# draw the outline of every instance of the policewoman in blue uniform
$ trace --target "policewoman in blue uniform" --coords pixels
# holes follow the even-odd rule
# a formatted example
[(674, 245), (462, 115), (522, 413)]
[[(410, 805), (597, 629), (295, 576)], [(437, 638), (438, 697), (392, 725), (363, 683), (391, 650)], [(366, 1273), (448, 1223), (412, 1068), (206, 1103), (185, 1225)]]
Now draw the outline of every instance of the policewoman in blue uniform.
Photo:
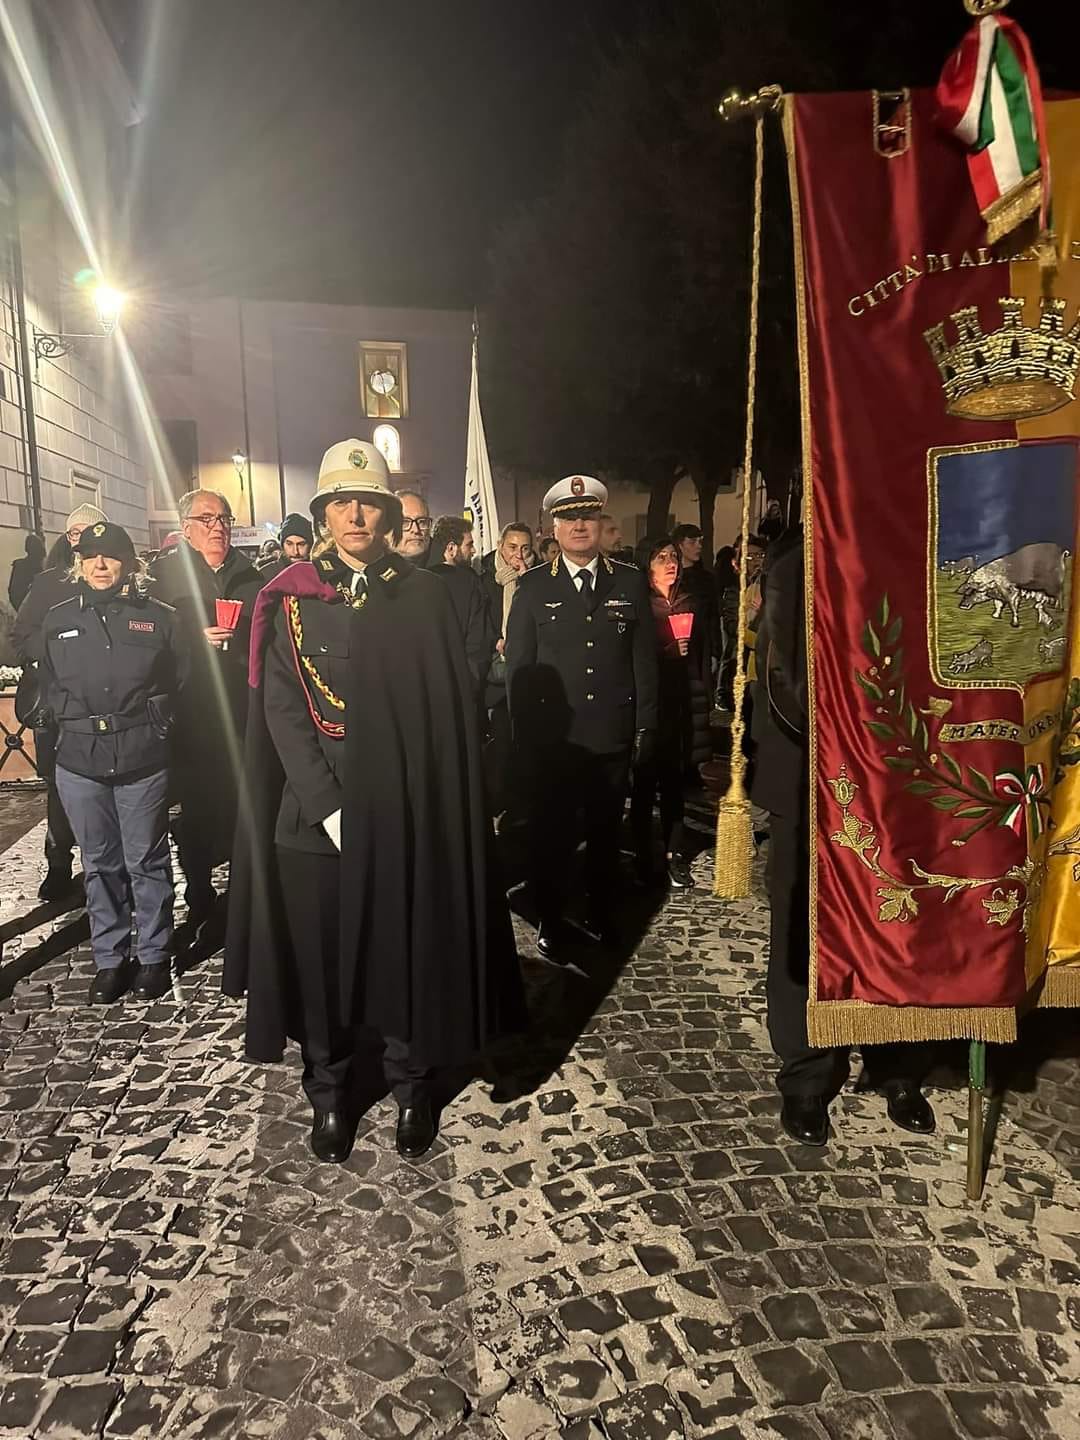
[(654, 747), (658, 718), (657, 656), (647, 583), (638, 569), (600, 555), (601, 516), (607, 501), (607, 488), (593, 477), (574, 475), (557, 482), (544, 498), (561, 552), (553, 562), (522, 574), (509, 614), (506, 645), (508, 696), (515, 745), (530, 793), (530, 844), (533, 893), (539, 916), (537, 944), (542, 955), (554, 957), (568, 938), (565, 919), (578, 813), (582, 813), (586, 845), (585, 878), (588, 902), (588, 928), (603, 938), (613, 938), (613, 902), (618, 872), (619, 832), (632, 762), (646, 763)]
[[(44, 623), (44, 701), (57, 726), (56, 785), (81, 851), (96, 974), (90, 988), (89, 1002), (111, 1004), (129, 990), (138, 999), (153, 999), (168, 991), (173, 919), (173, 890), (168, 834), (167, 734), (175, 701), (187, 675), (187, 657), (173, 610), (142, 592), (134, 581), (137, 563), (132, 540), (120, 526), (102, 521), (84, 529), (75, 551), (72, 596), (51, 608)], [(138, 937), (137, 966), (132, 963), (132, 896)]]

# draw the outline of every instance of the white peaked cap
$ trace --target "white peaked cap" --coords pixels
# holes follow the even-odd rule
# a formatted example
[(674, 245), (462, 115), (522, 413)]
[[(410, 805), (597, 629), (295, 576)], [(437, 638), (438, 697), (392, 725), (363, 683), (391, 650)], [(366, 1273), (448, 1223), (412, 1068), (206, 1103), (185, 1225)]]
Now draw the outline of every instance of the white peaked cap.
[(597, 515), (603, 510), (608, 498), (607, 488), (598, 480), (593, 477), (581, 475), (573, 475), (564, 478), (549, 488), (544, 497), (543, 506), (555, 518), (576, 514)]
[(392, 502), (391, 510), (400, 511), (400, 502), (390, 489), (388, 468), (381, 452), (372, 443), (350, 439), (334, 444), (325, 452), (320, 467), (316, 492), (310, 503), (312, 513), (330, 498), (347, 495), (358, 496), (369, 495), (383, 498)]

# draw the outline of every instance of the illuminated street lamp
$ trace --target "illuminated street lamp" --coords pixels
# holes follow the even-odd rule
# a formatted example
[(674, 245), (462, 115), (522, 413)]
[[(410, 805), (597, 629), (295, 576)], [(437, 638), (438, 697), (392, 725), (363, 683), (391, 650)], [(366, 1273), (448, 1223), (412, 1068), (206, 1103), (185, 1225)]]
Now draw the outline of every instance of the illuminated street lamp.
[(96, 333), (48, 333), (34, 327), (34, 351), (36, 359), (57, 359), (69, 353), (74, 343), (107, 338), (116, 330), (125, 301), (124, 294), (110, 285), (99, 283), (93, 287), (92, 296), (100, 331)]
[(234, 452), (231, 458), (238, 474), (241, 492), (244, 493), (244, 472), (248, 463), (248, 458), (244, 451), (238, 447)]

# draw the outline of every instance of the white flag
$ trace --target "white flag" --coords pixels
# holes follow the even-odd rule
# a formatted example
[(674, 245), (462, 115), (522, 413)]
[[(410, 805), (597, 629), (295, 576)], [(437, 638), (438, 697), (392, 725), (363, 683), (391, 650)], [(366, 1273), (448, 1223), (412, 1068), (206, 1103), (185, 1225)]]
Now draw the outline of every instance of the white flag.
[(476, 331), (474, 327), (464, 492), (464, 513), (473, 523), (476, 552), (480, 557), (495, 550), (498, 544), (500, 529), (490, 463), (480, 406), (478, 379), (478, 344)]

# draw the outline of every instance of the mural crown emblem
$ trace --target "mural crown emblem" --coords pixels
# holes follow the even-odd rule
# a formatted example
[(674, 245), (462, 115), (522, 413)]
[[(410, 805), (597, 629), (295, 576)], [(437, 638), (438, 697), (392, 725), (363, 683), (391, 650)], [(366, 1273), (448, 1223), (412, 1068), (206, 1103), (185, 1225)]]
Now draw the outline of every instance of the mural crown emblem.
[(939, 370), (950, 416), (979, 420), (1016, 420), (1048, 414), (1073, 401), (1080, 362), (1080, 316), (1065, 334), (1063, 322), (1065, 300), (1043, 297), (1038, 329), (1023, 325), (1025, 299), (1011, 296), (999, 298), (1004, 318), (999, 329), (984, 334), (977, 306), (957, 310), (950, 317), (958, 338), (950, 344), (944, 321), (923, 333)]

